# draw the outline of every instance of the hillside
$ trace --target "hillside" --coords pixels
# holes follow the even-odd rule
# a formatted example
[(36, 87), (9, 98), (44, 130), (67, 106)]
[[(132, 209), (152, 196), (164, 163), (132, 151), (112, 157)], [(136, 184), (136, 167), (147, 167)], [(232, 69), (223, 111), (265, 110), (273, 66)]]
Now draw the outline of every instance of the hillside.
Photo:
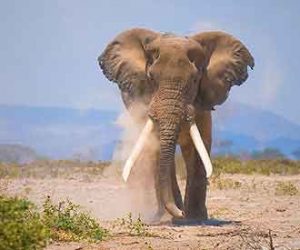
[(31, 148), (26, 146), (15, 144), (1, 144), (0, 147), (0, 162), (17, 163), (24, 163), (38, 159), (39, 157), (35, 151)]
[[(121, 128), (117, 126), (115, 122), (118, 116), (118, 112), (91, 109), (86, 111), (68, 108), (36, 107), (12, 106), (6, 106), (2, 105), (0, 108), (0, 144), (16, 144), (29, 146), (41, 155), (56, 159), (63, 158), (73, 158), (88, 160), (94, 160), (101, 159), (106, 160), (111, 159), (113, 151), (121, 135)], [(213, 114), (214, 124), (214, 136), (213, 153), (236, 153), (248, 151), (258, 150), (268, 147), (276, 147), (290, 157), (293, 151), (300, 148), (300, 126), (272, 113), (241, 104), (230, 102), (218, 108)]]
[(218, 108), (214, 114), (214, 132), (215, 142), (222, 140), (229, 140), (233, 142), (232, 149), (233, 152), (246, 150), (251, 151), (254, 149), (262, 149), (268, 147), (281, 149), (279, 150), (291, 157), (291, 153), (300, 147), (300, 126), (287, 120), (284, 118), (271, 112), (258, 109), (244, 104), (228, 102)]

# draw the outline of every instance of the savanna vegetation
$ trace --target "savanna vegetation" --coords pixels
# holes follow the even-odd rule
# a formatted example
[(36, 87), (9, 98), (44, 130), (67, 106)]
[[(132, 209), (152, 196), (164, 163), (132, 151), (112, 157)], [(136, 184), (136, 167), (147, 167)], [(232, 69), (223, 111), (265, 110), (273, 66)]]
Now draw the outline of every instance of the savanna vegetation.
[[(62, 178), (73, 177), (80, 173), (90, 177), (101, 177), (107, 167), (111, 165), (111, 163), (107, 161), (91, 162), (83, 162), (71, 160), (39, 160), (34, 162), (25, 164), (15, 163), (0, 163), (0, 178), (16, 178), (20, 177), (27, 178)], [(292, 175), (300, 173), (300, 160), (292, 160), (283, 158), (273, 159), (258, 159), (242, 160), (237, 157), (232, 156), (224, 157), (220, 156), (213, 159), (214, 175), (218, 175), (222, 173), (235, 174), (245, 174), (249, 175), (253, 174), (268, 175), (274, 174), (285, 175)], [(177, 173), (181, 178), (185, 178), (185, 165), (182, 158), (179, 154), (176, 158)]]
[[(268, 176), (272, 174), (287, 175), (292, 175), (300, 173), (300, 160), (279, 159), (258, 159), (242, 160), (236, 157), (230, 156), (228, 157), (214, 157), (213, 162), (214, 170), (213, 175), (217, 176), (221, 174), (241, 174), (251, 175), (253, 174), (266, 175)], [(180, 177), (185, 178), (185, 166), (182, 158), (177, 156), (176, 160), (177, 166), (177, 172)]]
[(84, 211), (77, 205), (68, 200), (59, 202), (55, 205), (49, 197), (45, 200), (40, 211), (32, 202), (25, 198), (16, 197), (12, 197), (1, 195), (0, 198), (0, 250), (14, 250), (18, 249), (23, 250), (43, 249), (46, 245), (52, 241), (80, 241), (97, 242), (102, 240), (108, 236), (108, 231), (100, 226), (96, 219), (92, 218), (90, 214)]
[[(165, 229), (165, 233), (160, 233), (160, 229), (145, 224), (140, 216), (136, 217), (130, 213), (123, 217), (109, 223), (109, 227), (101, 222), (81, 207), (70, 200), (61, 200), (55, 203), (49, 196), (38, 207), (26, 197), (26, 192), (20, 196), (9, 196), (6, 188), (0, 186), (0, 250), (25, 249), (42, 249), (53, 242), (87, 242), (91, 244), (108, 241), (122, 236), (126, 243), (131, 238), (136, 242), (140, 242), (137, 238), (141, 238), (146, 249), (152, 249), (152, 244), (161, 241), (165, 241), (172, 245), (172, 237), (182, 234), (182, 230)], [(265, 192), (265, 196), (273, 195), (283, 202), (287, 199), (298, 199), (300, 192), (299, 184), (293, 175), (300, 174), (300, 161), (282, 158), (272, 159), (260, 159), (240, 160), (238, 157), (217, 157), (213, 158), (214, 173), (210, 180), (210, 190), (221, 192), (245, 192), (237, 202), (243, 202), (247, 195), (252, 197), (253, 192)], [(40, 160), (26, 164), (10, 163), (0, 163), (0, 178), (3, 183), (18, 179), (50, 179), (54, 178), (66, 180), (86, 176), (89, 181), (99, 182), (99, 178), (106, 178), (105, 170), (110, 168), (111, 162), (85, 162), (66, 160), (51, 161), (47, 160)], [(216, 207), (210, 209), (212, 218), (219, 217), (234, 216), (235, 210), (229, 207), (216, 205)], [(238, 239), (253, 243), (253, 232), (249, 230), (237, 228), (237, 233), (229, 231)], [(184, 179), (186, 174), (183, 160), (179, 154), (176, 158), (177, 172), (180, 179)], [(271, 233), (259, 237), (260, 240), (267, 238), (267, 245), (277, 235)], [(277, 176), (271, 185), (267, 184), (260, 178), (267, 178), (272, 175)], [(283, 214), (288, 209), (282, 205), (276, 210)], [(240, 175), (251, 177), (245, 180), (239, 179)], [(31, 193), (34, 191), (29, 189), (27, 193)], [(120, 174), (120, 170), (114, 173)], [(282, 179), (283, 176), (290, 179)], [(22, 188), (30, 188), (29, 185)]]
[(96, 162), (83, 162), (71, 160), (39, 160), (33, 162), (24, 164), (16, 163), (8, 163), (0, 162), (0, 178), (16, 178), (20, 177), (27, 178), (65, 178), (75, 176), (78, 174), (85, 174), (89, 176), (102, 176), (104, 169), (110, 165), (110, 162), (102, 162), (104, 161)]

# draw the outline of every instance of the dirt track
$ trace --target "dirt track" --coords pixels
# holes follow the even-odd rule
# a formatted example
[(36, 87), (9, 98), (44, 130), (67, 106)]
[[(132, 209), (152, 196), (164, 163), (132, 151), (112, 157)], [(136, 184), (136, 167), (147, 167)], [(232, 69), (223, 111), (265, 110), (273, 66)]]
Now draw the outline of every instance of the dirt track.
[[(116, 226), (116, 218), (125, 216), (129, 212), (136, 214), (141, 211), (146, 220), (154, 211), (153, 190), (148, 190), (146, 196), (142, 191), (130, 190), (120, 181), (114, 178), (102, 177), (90, 179), (86, 176), (79, 176), (63, 179), (14, 179), (9, 181), (1, 180), (1, 186), (6, 185), (6, 191), (11, 194), (20, 194), (26, 196), (39, 205), (48, 194), (55, 200), (67, 198), (83, 206), (99, 219), (101, 224), (112, 232), (112, 236), (107, 240), (99, 244), (75, 243), (53, 243), (46, 250), (105, 249), (271, 249), (272, 243), (276, 249), (300, 249), (300, 194), (292, 195), (280, 195), (276, 193), (277, 182), (290, 182), (300, 190), (300, 176), (268, 176), (223, 175), (220, 180), (221, 185), (210, 185), (207, 204), (210, 217), (209, 225), (191, 226), (172, 226), (167, 215), (159, 225), (150, 225), (147, 229), (149, 236), (130, 236), (127, 230)], [(185, 183), (181, 182), (182, 188)]]

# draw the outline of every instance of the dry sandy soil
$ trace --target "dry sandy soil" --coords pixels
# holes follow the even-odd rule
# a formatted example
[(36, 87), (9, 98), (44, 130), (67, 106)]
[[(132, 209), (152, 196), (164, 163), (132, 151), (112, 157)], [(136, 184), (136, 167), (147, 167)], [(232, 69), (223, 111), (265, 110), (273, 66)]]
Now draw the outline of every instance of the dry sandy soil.
[[(220, 180), (226, 184), (229, 179), (230, 184), (220, 189), (220, 185), (210, 185), (208, 195), (207, 203), (210, 219), (205, 225), (183, 226), (172, 225), (168, 216), (159, 224), (151, 224), (146, 228), (149, 233), (147, 237), (130, 235), (127, 229), (116, 225), (116, 218), (124, 217), (130, 211), (136, 216), (140, 211), (145, 221), (149, 220), (154, 211), (155, 206), (153, 189), (149, 188), (128, 188), (120, 179), (107, 176), (94, 178), (83, 175), (78, 175), (73, 177), (59, 178), (22, 178), (7, 180), (0, 180), (5, 187), (5, 192), (26, 196), (31, 200), (40, 205), (47, 195), (51, 196), (54, 201), (68, 198), (72, 201), (81, 205), (99, 219), (101, 225), (110, 230), (112, 237), (98, 244), (78, 243), (54, 243), (47, 247), (47, 250), (112, 249), (273, 249), (300, 249), (300, 195), (279, 195), (275, 193), (278, 182), (290, 182), (300, 190), (300, 175), (291, 176), (223, 175)], [(179, 184), (184, 188), (184, 181)]]

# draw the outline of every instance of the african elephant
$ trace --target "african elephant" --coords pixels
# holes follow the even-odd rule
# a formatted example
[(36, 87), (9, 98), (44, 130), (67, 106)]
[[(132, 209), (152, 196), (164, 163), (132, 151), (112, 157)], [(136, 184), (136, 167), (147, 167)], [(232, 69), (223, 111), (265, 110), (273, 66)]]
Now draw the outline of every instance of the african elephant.
[[(209, 164), (204, 164), (203, 154), (199, 157), (197, 143), (203, 139), (208, 155), (211, 149), (212, 118), (211, 113), (215, 105), (220, 105), (227, 99), (231, 86), (240, 85), (248, 78), (248, 65), (252, 70), (254, 66), (254, 60), (248, 49), (238, 40), (225, 32), (205, 32), (189, 36), (179, 36), (169, 33), (160, 33), (140, 28), (135, 28), (121, 33), (112, 41), (108, 45), (98, 59), (99, 64), (105, 76), (110, 80), (118, 84), (124, 104), (129, 109), (135, 102), (141, 102), (147, 106), (145, 113), (145, 127), (142, 133), (141, 137), (145, 138), (151, 131), (158, 135), (160, 146), (158, 157), (157, 178), (157, 197), (161, 205), (158, 214), (162, 214), (162, 210), (167, 210), (174, 218), (186, 220), (207, 220), (206, 198), (207, 177), (210, 173)], [(175, 149), (178, 142), (180, 146), (187, 169), (187, 179), (184, 202), (181, 195), (176, 178), (175, 167)], [(191, 125), (195, 125), (192, 132)], [(138, 147), (142, 147), (141, 142)], [(140, 151), (136, 150), (135, 154)]]

